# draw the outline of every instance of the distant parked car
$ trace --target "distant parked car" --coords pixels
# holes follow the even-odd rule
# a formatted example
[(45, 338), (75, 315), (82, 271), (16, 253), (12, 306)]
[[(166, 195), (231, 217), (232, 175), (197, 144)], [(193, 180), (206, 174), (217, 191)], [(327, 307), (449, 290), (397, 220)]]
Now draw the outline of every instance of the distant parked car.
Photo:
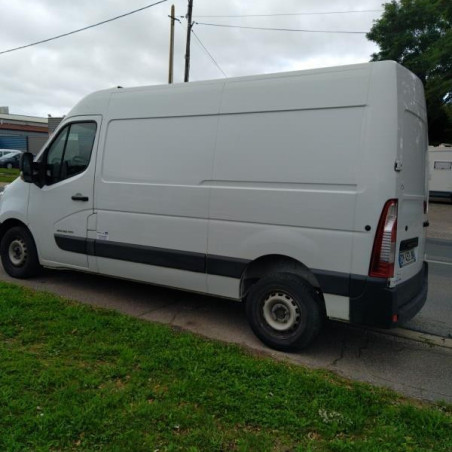
[(2, 157), (0, 157), (0, 168), (19, 168), (22, 152), (13, 152), (8, 154), (7, 154)]
[(7, 155), (7, 154), (16, 153), (23, 153), (24, 151), (12, 149), (0, 149), (0, 158)]

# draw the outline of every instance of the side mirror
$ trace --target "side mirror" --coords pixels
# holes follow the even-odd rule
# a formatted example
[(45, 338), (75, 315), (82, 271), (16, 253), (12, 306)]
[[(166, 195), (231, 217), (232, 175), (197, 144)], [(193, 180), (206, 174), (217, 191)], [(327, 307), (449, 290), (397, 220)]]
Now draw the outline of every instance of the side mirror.
[(33, 161), (34, 157), (32, 153), (28, 152), (26, 152), (22, 154), (20, 164), (21, 176), (22, 180), (23, 180), (28, 183), (33, 183)]

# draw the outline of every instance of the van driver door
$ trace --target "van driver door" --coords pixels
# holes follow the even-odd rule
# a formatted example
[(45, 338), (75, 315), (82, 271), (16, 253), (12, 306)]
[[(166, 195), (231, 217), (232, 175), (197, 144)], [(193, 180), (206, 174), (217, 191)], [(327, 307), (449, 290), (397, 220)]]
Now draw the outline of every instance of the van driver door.
[(34, 236), (41, 264), (51, 266), (84, 269), (89, 269), (88, 256), (87, 226), (90, 217), (93, 213), (94, 183), (95, 166), (99, 132), (101, 124), (101, 116), (83, 116), (66, 122), (58, 131), (37, 160), (41, 162), (41, 187), (31, 183), (28, 213), (29, 227)]

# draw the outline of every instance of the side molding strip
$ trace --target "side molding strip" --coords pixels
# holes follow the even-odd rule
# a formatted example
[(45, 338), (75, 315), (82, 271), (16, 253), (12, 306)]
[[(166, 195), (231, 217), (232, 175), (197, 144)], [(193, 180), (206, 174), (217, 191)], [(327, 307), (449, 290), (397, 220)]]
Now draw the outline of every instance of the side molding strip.
[[(55, 240), (58, 247), (63, 250), (76, 253), (131, 262), (201, 273), (232, 278), (240, 279), (247, 266), (251, 261), (243, 259), (170, 249), (92, 239), (55, 234)], [(313, 273), (317, 279), (323, 292), (347, 297), (351, 295), (351, 282), (353, 275), (343, 273), (312, 269)], [(363, 279), (357, 291), (361, 292), (367, 278), (357, 277)]]
[(121, 260), (144, 264), (185, 270), (202, 273), (205, 273), (205, 255), (200, 253), (171, 250), (147, 246), (106, 241), (100, 240), (95, 240), (94, 252), (96, 256), (101, 257)]
[(200, 273), (207, 273), (211, 275), (223, 276), (235, 278), (240, 278), (247, 265), (250, 261), (236, 258), (208, 255), (201, 253), (184, 251), (139, 245), (75, 237), (70, 237), (63, 235), (55, 234), (55, 240), (58, 247), (63, 250), (76, 253), (126, 261), (195, 272)]

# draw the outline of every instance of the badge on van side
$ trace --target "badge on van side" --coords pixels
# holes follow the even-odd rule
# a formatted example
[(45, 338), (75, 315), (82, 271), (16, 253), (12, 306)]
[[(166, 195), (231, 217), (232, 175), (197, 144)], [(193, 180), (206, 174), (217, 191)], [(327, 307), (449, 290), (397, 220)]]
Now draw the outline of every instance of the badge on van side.
[(97, 236), (96, 234), (97, 240), (109, 240), (109, 233), (107, 232), (101, 232), (97, 231)]

